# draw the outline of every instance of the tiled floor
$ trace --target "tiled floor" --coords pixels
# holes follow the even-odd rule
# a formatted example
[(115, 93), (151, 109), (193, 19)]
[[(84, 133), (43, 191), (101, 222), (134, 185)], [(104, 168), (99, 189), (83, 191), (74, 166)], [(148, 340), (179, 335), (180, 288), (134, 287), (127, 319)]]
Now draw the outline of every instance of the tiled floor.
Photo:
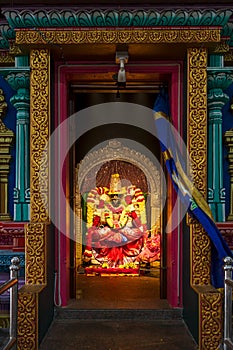
[[(159, 279), (154, 277), (147, 276), (133, 277), (87, 277), (84, 275), (79, 275), (77, 279), (77, 300), (71, 300), (66, 308), (61, 308), (64, 313), (55, 319), (41, 345), (39, 350), (55, 350), (59, 349), (66, 350), (142, 350), (195, 350), (197, 347), (181, 318), (173, 319), (164, 319), (163, 314), (161, 319), (155, 319), (149, 315), (150, 319), (143, 318), (143, 313), (148, 314), (150, 310), (158, 311), (162, 309), (164, 313), (172, 310), (165, 299), (161, 300), (159, 297)], [(129, 319), (130, 311), (137, 311), (140, 316), (140, 320), (136, 318)], [(80, 319), (80, 314), (85, 315), (84, 319)], [(127, 320), (122, 316), (126, 315)], [(103, 314), (105, 319), (101, 319)]]
[(160, 309), (169, 308), (169, 305), (166, 299), (160, 299), (160, 291), (159, 278), (142, 276), (138, 277), (102, 277), (98, 276), (92, 277), (87, 277), (84, 275), (78, 275), (76, 285), (76, 300), (71, 300), (68, 306), (69, 308), (90, 309), (116, 309), (120, 308), (127, 309)]
[(92, 320), (56, 320), (53, 324), (39, 350), (55, 350), (59, 349), (64, 350), (150, 350), (196, 350), (197, 348), (186, 328), (182, 320), (172, 321), (148, 321), (114, 320), (110, 321)]

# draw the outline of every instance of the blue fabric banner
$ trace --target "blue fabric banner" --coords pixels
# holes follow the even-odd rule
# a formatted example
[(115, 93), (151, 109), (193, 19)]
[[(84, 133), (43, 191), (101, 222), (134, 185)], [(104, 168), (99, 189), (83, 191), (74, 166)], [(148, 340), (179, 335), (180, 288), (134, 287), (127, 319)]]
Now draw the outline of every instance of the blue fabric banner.
[(223, 259), (227, 256), (233, 257), (232, 252), (223, 238), (214, 221), (209, 207), (202, 195), (195, 187), (193, 183), (187, 175), (187, 169), (185, 169), (184, 158), (181, 154), (173, 131), (174, 128), (169, 120), (169, 105), (168, 94), (165, 89), (161, 89), (160, 93), (155, 102), (153, 110), (156, 129), (156, 134), (160, 142), (161, 148), (166, 166), (174, 187), (182, 202), (186, 207), (188, 213), (200, 223), (208, 235), (212, 243), (211, 270), (211, 283), (216, 288), (224, 288), (224, 282)]

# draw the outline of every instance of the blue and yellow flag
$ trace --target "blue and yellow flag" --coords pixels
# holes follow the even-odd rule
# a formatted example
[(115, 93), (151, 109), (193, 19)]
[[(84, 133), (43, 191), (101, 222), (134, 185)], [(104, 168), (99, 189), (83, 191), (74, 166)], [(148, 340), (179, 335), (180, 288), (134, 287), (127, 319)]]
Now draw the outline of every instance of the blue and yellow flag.
[(210, 208), (204, 198), (187, 175), (187, 167), (185, 167), (185, 158), (187, 155), (182, 155), (174, 132), (174, 128), (169, 119), (170, 114), (169, 109), (168, 92), (162, 88), (155, 102), (153, 110), (157, 137), (159, 139), (166, 167), (172, 181), (173, 185), (181, 200), (191, 217), (196, 219), (202, 226), (207, 233), (212, 243), (211, 274), (211, 283), (216, 288), (223, 288), (224, 282), (223, 259), (227, 256), (233, 257), (232, 252), (223, 238), (214, 221), (212, 215)]

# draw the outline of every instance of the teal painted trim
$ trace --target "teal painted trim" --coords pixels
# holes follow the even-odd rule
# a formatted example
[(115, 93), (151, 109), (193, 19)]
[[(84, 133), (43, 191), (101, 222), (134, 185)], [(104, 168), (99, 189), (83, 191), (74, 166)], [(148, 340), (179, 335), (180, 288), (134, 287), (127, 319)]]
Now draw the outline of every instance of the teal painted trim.
[(231, 69), (228, 67), (208, 67), (207, 70), (207, 80), (208, 90), (213, 89), (217, 89), (226, 90), (231, 84), (233, 80), (233, 69)]
[[(229, 100), (229, 96), (224, 91), (233, 81), (233, 77), (232, 70), (222, 67), (216, 68), (218, 67), (208, 68), (208, 78), (207, 76), (208, 86), (207, 102), (208, 110), (208, 138), (207, 161), (207, 172), (208, 202), (215, 220), (220, 222), (225, 221), (225, 190), (223, 187), (223, 159), (222, 116), (222, 108)], [(215, 64), (221, 65), (221, 60), (216, 55), (210, 60), (211, 64), (217, 63)]]
[(120, 10), (116, 9), (82, 9), (76, 8), (68, 9), (18, 9), (10, 8), (1, 10), (11, 28), (56, 27), (110, 27), (121, 26), (125, 27), (132, 26), (225, 26), (232, 15), (233, 11), (228, 9), (209, 10), (209, 9), (198, 10), (188, 9), (167, 10), (151, 9), (124, 9)]
[(28, 203), (14, 203), (14, 221), (17, 222), (22, 222), (30, 221), (30, 204)]
[(223, 67), (224, 65), (224, 56), (222, 55), (211, 54), (209, 58), (209, 66), (212, 67)]
[(0, 35), (0, 49), (9, 49), (9, 45), (8, 41), (4, 38), (3, 39)]
[[(29, 134), (30, 104), (30, 96), (29, 92), (30, 82), (30, 75), (28, 69), (15, 68), (14, 71), (8, 70), (8, 75), (4, 76), (9, 85), (17, 92), (10, 99), (11, 104), (16, 108), (16, 171), (15, 178), (14, 201), (14, 221), (29, 221), (29, 205), (30, 199), (29, 197), (30, 193), (29, 189), (30, 185), (30, 164), (29, 149), (30, 145)], [(27, 56), (18, 59), (16, 64), (21, 65), (27, 64), (28, 60)]]
[(15, 59), (15, 66), (18, 67), (28, 67), (30, 65), (29, 61), (29, 57), (27, 56), (16, 56)]
[(7, 40), (11, 40), (15, 39), (15, 33), (14, 29), (10, 27), (8, 23), (2, 23), (0, 26), (0, 33), (2, 37), (3, 38)]

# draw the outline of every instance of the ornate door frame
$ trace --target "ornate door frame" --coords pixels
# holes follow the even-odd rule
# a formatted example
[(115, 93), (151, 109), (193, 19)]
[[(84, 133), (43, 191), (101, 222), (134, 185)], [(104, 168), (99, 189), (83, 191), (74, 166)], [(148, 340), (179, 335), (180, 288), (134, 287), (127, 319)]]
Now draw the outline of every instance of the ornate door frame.
[[(68, 112), (67, 108), (68, 102), (68, 94), (69, 84), (73, 76), (80, 73), (95, 72), (99, 74), (104, 74), (106, 70), (112, 66), (103, 65), (98, 65), (97, 61), (95, 65), (74, 63), (65, 65), (57, 63), (57, 67), (56, 84), (58, 88), (55, 116), (56, 126), (64, 122), (68, 117)], [(174, 120), (174, 125), (180, 133), (182, 133), (181, 110), (182, 62), (150, 62), (150, 64), (144, 63), (134, 67), (135, 72), (152, 72), (156, 71), (162, 75), (166, 74), (170, 79), (171, 114), (177, 117)], [(171, 280), (171, 287), (167, 292), (167, 297), (170, 304), (174, 307), (180, 307), (182, 298), (181, 277), (177, 283), (177, 274), (180, 274), (182, 266), (173, 262), (178, 260), (178, 252), (180, 247), (181, 225), (180, 225), (167, 235), (168, 245), (172, 253), (168, 255), (167, 263), (169, 274), (168, 279)], [(61, 295), (62, 305), (65, 306), (69, 298), (69, 289), (66, 287), (70, 285), (69, 272), (69, 266), (62, 263), (60, 268), (61, 274)], [(67, 254), (69, 254), (70, 245), (68, 236), (60, 235), (58, 231), (60, 251), (58, 252), (60, 261), (67, 261)], [(68, 232), (69, 228), (69, 220), (63, 214), (67, 209), (67, 202), (60, 205), (60, 211), (57, 215), (65, 222), (61, 226), (66, 227)], [(64, 132), (60, 142), (58, 142), (58, 153), (62, 154), (65, 147), (67, 134), (63, 128)], [(171, 191), (171, 208), (176, 201), (176, 196), (175, 191)], [(69, 161), (67, 156), (63, 167), (67, 169), (67, 177), (69, 170)], [(65, 197), (69, 197), (71, 194), (67, 192)], [(62, 182), (67, 182), (64, 178)], [(59, 203), (59, 198), (55, 201)]]
[[(16, 31), (16, 44), (22, 44), (30, 48), (31, 84), (30, 88), (31, 94), (31, 108), (30, 115), (31, 137), (31, 221), (26, 228), (26, 285), (19, 295), (19, 306), (18, 349), (38, 349), (38, 324), (39, 320), (38, 303), (41, 292), (47, 285), (47, 255), (46, 244), (47, 226), (50, 222), (49, 217), (44, 208), (44, 202), (40, 201), (41, 189), (37, 187), (40, 180), (44, 181), (43, 197), (49, 199), (49, 188), (48, 165), (45, 161), (42, 165), (44, 169), (43, 175), (38, 170), (41, 166), (39, 156), (44, 148), (44, 143), (50, 136), (49, 125), (51, 119), (50, 102), (50, 54), (49, 47), (53, 44), (58, 45), (71, 44), (78, 45), (97, 41), (106, 44), (106, 40), (112, 43), (122, 43), (122, 30), (113, 29), (98, 30), (72, 30), (72, 36), (68, 36), (64, 42), (64, 33), (51, 29), (45, 31), (50, 39), (49, 44), (36, 29)], [(135, 35), (135, 29), (127, 29), (127, 38), (124, 33), (127, 43), (148, 42), (156, 44), (157, 41), (167, 44), (177, 42), (192, 45), (188, 50), (188, 78), (187, 97), (189, 122), (188, 127), (188, 146), (195, 171), (194, 175), (195, 183), (205, 194), (206, 188), (206, 180), (201, 174), (203, 170), (206, 175), (207, 144), (203, 132), (206, 136), (207, 118), (207, 108), (206, 104), (207, 82), (206, 70), (207, 62), (207, 49), (198, 47), (201, 42), (220, 42), (220, 28), (206, 28), (200, 29), (191, 28), (185, 29), (187, 35), (182, 35), (184, 29), (176, 29), (176, 35), (174, 29), (170, 28), (163, 31), (159, 29), (157, 37), (154, 29), (137, 29), (138, 35)], [(199, 296), (199, 350), (217, 348), (221, 340), (221, 328), (222, 305), (221, 294), (210, 286), (210, 253), (211, 249), (209, 240), (201, 228), (196, 222), (189, 224), (192, 236), (191, 245), (191, 273), (192, 277), (190, 283)], [(68, 77), (63, 80), (59, 81), (60, 91), (65, 94), (64, 99), (66, 103)], [(196, 151), (197, 138), (202, 144), (202, 158)], [(174, 89), (176, 93), (172, 95), (173, 101), (177, 99), (177, 80)], [(65, 104), (63, 108), (64, 116), (67, 117), (67, 112)], [(43, 103), (38, 104), (39, 99)], [(42, 175), (42, 179), (38, 179)]]

